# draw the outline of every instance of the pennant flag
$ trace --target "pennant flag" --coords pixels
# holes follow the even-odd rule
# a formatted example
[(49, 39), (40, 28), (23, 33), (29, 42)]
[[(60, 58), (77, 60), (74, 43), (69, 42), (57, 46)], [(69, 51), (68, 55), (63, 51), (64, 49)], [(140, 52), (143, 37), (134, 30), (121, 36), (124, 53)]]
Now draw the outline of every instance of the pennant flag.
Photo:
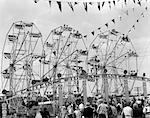
[(101, 27), (99, 27), (98, 30), (101, 30)]
[(91, 2), (88, 3), (91, 5), (93, 5), (93, 3)]
[(146, 10), (149, 8), (146, 6), (145, 9)]
[(86, 13), (88, 9), (87, 6), (87, 2), (84, 2), (83, 4), (86, 11)]
[(108, 29), (108, 23), (107, 23), (105, 25)]
[(57, 1), (58, 6), (60, 11), (62, 12), (62, 8), (61, 3), (60, 1)]
[(51, 1), (49, 1), (49, 5), (51, 8)]
[(134, 8), (132, 8), (132, 9), (134, 13)]
[(124, 0), (126, 6), (128, 4), (126, 2), (128, 1)]
[(99, 11), (100, 11), (100, 2), (97, 2)]
[(139, 1), (138, 2), (138, 3), (141, 7), (141, 2)]
[(91, 33), (93, 36), (95, 32), (93, 31)]
[(113, 3), (115, 7), (115, 0), (113, 0)]
[(56, 56), (56, 51), (53, 51), (54, 56)]
[(128, 32), (129, 34), (131, 32), (131, 28)]
[(85, 35), (84, 38), (87, 38), (87, 35)]
[(127, 16), (128, 14), (128, 10), (124, 13), (126, 13)]
[(74, 1), (74, 5), (77, 5), (79, 3), (75, 2)]
[(71, 2), (68, 2), (68, 4), (72, 10), (73, 11), (74, 11), (73, 6)]
[(131, 27), (135, 29), (135, 25), (134, 25)]
[(102, 3), (102, 8), (104, 6), (105, 2), (104, 0)]
[(39, 0), (34, 0), (35, 3), (39, 2)]
[(141, 15), (142, 16), (144, 17), (144, 14), (142, 12)]
[(121, 22), (122, 18), (122, 17), (120, 16), (119, 18)]
[(115, 19), (112, 19), (112, 21), (115, 25)]
[(111, 1), (108, 1), (109, 5), (110, 10), (111, 8)]

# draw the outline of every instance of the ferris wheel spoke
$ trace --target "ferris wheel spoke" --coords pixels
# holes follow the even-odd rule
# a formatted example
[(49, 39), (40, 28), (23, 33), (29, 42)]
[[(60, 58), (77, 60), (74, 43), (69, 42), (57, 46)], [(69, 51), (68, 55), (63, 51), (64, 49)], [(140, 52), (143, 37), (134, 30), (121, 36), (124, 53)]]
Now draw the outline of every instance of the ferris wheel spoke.
[(107, 65), (111, 64), (112, 63), (117, 60), (119, 60), (119, 59), (129, 53), (127, 52), (123, 54), (113, 60), (106, 64)]
[(27, 33), (24, 37), (20, 47), (17, 54), (16, 53), (15, 59), (17, 59), (17, 58), (20, 53), (22, 47), (24, 43), (29, 32), (27, 32)]
[[(24, 70), (20, 76), (20, 78), (18, 78), (18, 83), (17, 83), (13, 86), (15, 87), (14, 90), (18, 90), (19, 88), (19, 83), (20, 83), (25, 80), (22, 80), (23, 74), (24, 76)], [(21, 84), (21, 86), (22, 86), (22, 85)], [(22, 88), (21, 87), (21, 89), (22, 89)]]
[[(66, 43), (65, 41), (65, 45), (64, 45), (60, 54), (60, 56), (59, 56), (57, 61), (59, 61), (59, 60), (64, 52), (65, 51), (65, 47), (66, 47), (71, 34), (69, 34), (69, 38), (68, 36)], [(68, 58), (69, 58), (69, 57), (68, 56)]]

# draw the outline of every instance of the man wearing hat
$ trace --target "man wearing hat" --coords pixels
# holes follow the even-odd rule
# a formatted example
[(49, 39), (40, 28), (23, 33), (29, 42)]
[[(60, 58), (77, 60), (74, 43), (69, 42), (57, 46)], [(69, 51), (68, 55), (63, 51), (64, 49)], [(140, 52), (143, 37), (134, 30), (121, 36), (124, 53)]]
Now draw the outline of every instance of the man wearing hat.
[(143, 113), (145, 114), (145, 118), (150, 118), (150, 100), (148, 100), (148, 104), (143, 108)]
[(93, 118), (93, 111), (92, 106), (91, 108), (89, 101), (88, 103), (87, 101), (86, 106), (83, 111), (83, 114), (84, 118)]
[(108, 110), (108, 106), (104, 101), (103, 99), (99, 99), (98, 102), (99, 105), (98, 106), (97, 111), (99, 118), (106, 118), (108, 114), (107, 115)]

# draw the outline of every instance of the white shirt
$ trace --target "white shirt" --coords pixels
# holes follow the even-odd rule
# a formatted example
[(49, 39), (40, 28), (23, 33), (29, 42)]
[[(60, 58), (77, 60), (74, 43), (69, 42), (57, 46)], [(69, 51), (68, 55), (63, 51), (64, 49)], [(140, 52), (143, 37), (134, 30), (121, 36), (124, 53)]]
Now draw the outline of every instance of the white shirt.
[(125, 118), (132, 118), (133, 111), (131, 107), (129, 106), (127, 106), (123, 108), (123, 112), (125, 116)]
[(40, 112), (38, 111), (36, 114), (35, 118), (42, 118), (42, 116)]
[(106, 104), (102, 103), (98, 106), (97, 110), (98, 114), (103, 114), (107, 115), (108, 107)]
[(79, 106), (79, 110), (82, 111), (84, 110), (84, 105), (81, 103)]
[(150, 118), (150, 106), (147, 106), (143, 108), (143, 113), (145, 114), (145, 118)]
[(76, 116), (76, 118), (81, 118), (81, 114), (80, 110), (75, 110), (74, 112)]

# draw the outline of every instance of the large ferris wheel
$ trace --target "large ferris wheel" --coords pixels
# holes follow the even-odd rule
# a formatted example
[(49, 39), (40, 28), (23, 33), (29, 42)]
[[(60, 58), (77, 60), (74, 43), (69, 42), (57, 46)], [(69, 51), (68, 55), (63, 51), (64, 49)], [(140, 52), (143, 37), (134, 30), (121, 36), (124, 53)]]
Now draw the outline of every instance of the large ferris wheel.
[[(90, 75), (92, 75), (95, 85), (92, 91), (96, 90), (96, 94), (101, 93), (103, 93), (104, 87), (104, 83), (103, 79), (101, 79), (104, 72), (104, 70), (107, 74), (108, 82), (108, 88), (109, 94), (122, 94), (124, 91), (124, 86), (123, 79), (124, 71), (126, 75), (137, 76), (138, 68), (137, 62), (137, 58), (138, 56), (130, 38), (127, 35), (123, 34), (122, 34), (114, 29), (104, 32), (101, 32), (97, 34), (93, 41), (91, 43), (89, 47), (88, 63), (89, 71)], [(98, 75), (100, 76), (95, 76)]]
[(14, 22), (10, 28), (6, 36), (6, 37), (2, 53), (2, 63), (1, 67), (2, 75), (1, 79), (2, 81), (2, 88), (4, 93), (8, 91), (12, 94), (10, 95), (14, 95), (20, 90), (26, 89), (27, 87), (31, 86), (32, 82), (32, 80), (35, 80), (40, 79), (41, 75), (40, 69), (38, 65), (40, 64), (37, 60), (41, 57), (43, 45), (42, 38), (42, 34), (34, 23), (28, 23), (20, 21), (16, 22)]
[(67, 25), (63, 25), (52, 30), (50, 32), (46, 40), (45, 40), (43, 52), (44, 57), (41, 61), (43, 64), (43, 75), (44, 79), (45, 77), (49, 79), (53, 84), (53, 91), (50, 91), (57, 93), (58, 89), (58, 84), (55, 83), (63, 83), (62, 86), (63, 86), (62, 91), (64, 92), (63, 94), (71, 94), (75, 91), (77, 92), (81, 92), (82, 91), (79, 86), (80, 82), (79, 81), (79, 75), (81, 72), (81, 70), (85, 69), (85, 61), (84, 61), (88, 53), (87, 54), (87, 49), (85, 43), (83, 35), (78, 31)]

